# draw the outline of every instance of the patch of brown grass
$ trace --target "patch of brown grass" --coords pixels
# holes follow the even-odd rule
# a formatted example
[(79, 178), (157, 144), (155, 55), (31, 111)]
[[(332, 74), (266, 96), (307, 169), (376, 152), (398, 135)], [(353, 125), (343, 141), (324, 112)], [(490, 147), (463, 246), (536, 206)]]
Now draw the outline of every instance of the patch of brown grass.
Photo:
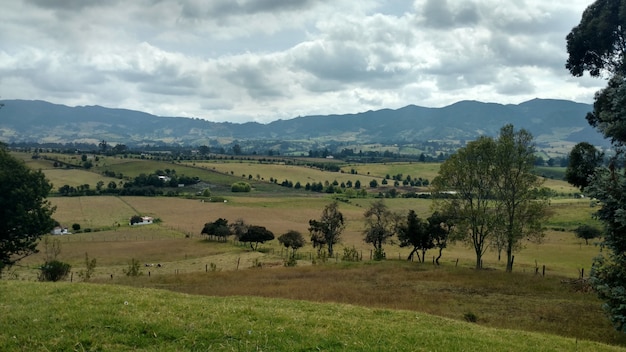
[(323, 302), (336, 302), (380, 308), (411, 310), (462, 320), (465, 313), (472, 312), (477, 316), (479, 324), (495, 327), (548, 333), (615, 344), (626, 345), (626, 337), (614, 331), (601, 310), (600, 303), (593, 294), (573, 292), (568, 286), (561, 283), (559, 277), (544, 277), (519, 273), (508, 274), (501, 271), (478, 271), (450, 266), (435, 267), (431, 265), (391, 261), (386, 262), (312, 266), (292, 268), (252, 269), (227, 272), (193, 273), (181, 275), (167, 275), (121, 280), (120, 283), (136, 286), (161, 288), (193, 294), (221, 296), (251, 296), (272, 297)]

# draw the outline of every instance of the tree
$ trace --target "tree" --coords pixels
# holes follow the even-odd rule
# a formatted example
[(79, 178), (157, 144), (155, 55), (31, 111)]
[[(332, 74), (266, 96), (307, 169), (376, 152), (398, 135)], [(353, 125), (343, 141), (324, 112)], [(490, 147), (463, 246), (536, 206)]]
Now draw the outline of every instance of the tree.
[(495, 226), (501, 225), (501, 229), (495, 232), (503, 234), (503, 242), (507, 257), (507, 271), (512, 271), (513, 261), (513, 251), (519, 249), (521, 240), (525, 238), (539, 241), (544, 235), (542, 223), (547, 216), (548, 199), (539, 192), (543, 181), (533, 173), (534, 168), (535, 152), (532, 135), (527, 130), (514, 131), (513, 125), (508, 124), (501, 128), (496, 144), (495, 167), (491, 175), (494, 179), (494, 196), (499, 216)]
[(242, 235), (238, 237), (239, 241), (244, 242), (248, 242), (252, 250), (256, 251), (259, 243), (264, 243), (267, 241), (273, 240), (275, 237), (273, 233), (269, 230), (262, 226), (253, 225), (249, 225), (246, 230)]
[(597, 0), (584, 11), (580, 23), (566, 36), (568, 57), (566, 67), (573, 76), (580, 77), (586, 71), (592, 76), (596, 77), (607, 71), (612, 74), (626, 71), (626, 0)]
[(37, 252), (37, 242), (41, 236), (50, 232), (55, 224), (52, 215), (55, 209), (46, 198), (52, 187), (42, 172), (29, 169), (24, 163), (11, 156), (5, 146), (0, 143), (0, 272), (27, 256)]
[(222, 218), (218, 218), (218, 219), (211, 223), (205, 223), (201, 233), (208, 236), (214, 236), (225, 241), (227, 237), (231, 235), (230, 226), (229, 228), (228, 220)]
[(566, 169), (565, 176), (566, 181), (582, 190), (584, 190), (589, 184), (591, 178), (596, 168), (601, 166), (603, 161), (603, 153), (598, 150), (592, 145), (586, 142), (579, 142), (572, 150), (569, 155), (569, 161)]
[(130, 225), (132, 225), (143, 222), (143, 218), (142, 217), (138, 215), (135, 215), (130, 218)]
[(491, 138), (483, 136), (477, 140), (469, 142), (446, 160), (441, 166), (438, 175), (432, 183), (435, 205), (436, 209), (445, 213), (453, 214), (457, 222), (454, 233), (456, 239), (464, 241), (473, 247), (476, 257), (476, 269), (482, 269), (482, 257), (488, 248), (488, 242), (495, 228), (494, 224), (498, 218), (496, 203), (492, 201), (494, 193), (494, 179), (491, 175), (495, 168), (496, 142)]
[(428, 223), (429, 232), (434, 244), (434, 247), (439, 249), (438, 254), (435, 260), (435, 264), (439, 265), (439, 261), (442, 255), (442, 251), (447, 247), (449, 236), (451, 232), (454, 227), (454, 221), (453, 217), (448, 214), (443, 213), (436, 211), (427, 219)]
[[(427, 224), (421, 219), (417, 215), (414, 210), (409, 210), (406, 220), (399, 228), (398, 233), (398, 237), (401, 247), (405, 247), (412, 246), (413, 248), (406, 260), (411, 260), (416, 253), (418, 257), (418, 261), (424, 262), (424, 256), (427, 249), (433, 248), (434, 244), (428, 230)], [(422, 255), (420, 258), (419, 250), (422, 250)]]
[(598, 228), (594, 226), (588, 225), (579, 225), (574, 231), (577, 237), (585, 240), (586, 245), (588, 245), (588, 240), (600, 237), (602, 235), (602, 231)]
[(602, 133), (606, 138), (610, 138), (613, 145), (617, 147), (623, 147), (626, 142), (626, 128), (624, 121), (626, 114), (626, 71), (612, 77), (609, 81), (607, 87), (601, 90), (595, 94), (594, 107), (593, 111), (587, 114), (586, 118), (590, 125), (594, 127)]
[(596, 199), (601, 203), (601, 207), (596, 214), (596, 218), (603, 222), (605, 228), (602, 248), (607, 249), (608, 253), (603, 252), (594, 259), (590, 281), (598, 295), (605, 302), (603, 306), (617, 331), (626, 332), (626, 255), (626, 212), (626, 179), (623, 166), (624, 147), (626, 142), (626, 55), (626, 0), (597, 0), (585, 10), (579, 25), (573, 28), (567, 38), (567, 50), (569, 55), (566, 66), (574, 76), (581, 76), (586, 70), (592, 76), (598, 76), (602, 73), (608, 74), (610, 78), (606, 88), (596, 93), (593, 111), (587, 115), (588, 122), (610, 140), (616, 152), (611, 159), (608, 167), (598, 167), (584, 190), (585, 194)]
[(311, 237), (311, 241), (314, 246), (318, 248), (318, 253), (322, 250), (324, 246), (327, 246), (329, 256), (332, 257), (334, 253), (333, 250), (333, 246), (340, 241), (340, 236), (345, 227), (345, 223), (343, 215), (338, 208), (338, 203), (335, 201), (325, 207), (319, 220), (310, 219), (309, 224), (309, 230)]
[(289, 231), (279, 237), (278, 236), (278, 241), (282, 244), (287, 248), (292, 248), (292, 257), (294, 257), (297, 250), (305, 245), (305, 241), (304, 238), (300, 232), (293, 230), (289, 230)]
[(366, 227), (364, 231), (365, 238), (365, 242), (374, 245), (375, 253), (374, 259), (381, 260), (385, 258), (383, 246), (387, 241), (390, 238), (395, 235), (398, 222), (393, 214), (384, 203), (383, 199), (379, 199), (371, 204), (370, 208), (367, 209), (364, 214)]

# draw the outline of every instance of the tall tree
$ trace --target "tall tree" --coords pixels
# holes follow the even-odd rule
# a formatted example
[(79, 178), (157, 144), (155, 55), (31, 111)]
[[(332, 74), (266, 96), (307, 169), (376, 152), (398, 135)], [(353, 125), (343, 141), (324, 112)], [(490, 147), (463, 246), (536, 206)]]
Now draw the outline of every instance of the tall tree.
[(495, 231), (503, 234), (503, 242), (507, 257), (506, 271), (512, 271), (513, 261), (513, 251), (519, 248), (521, 239), (528, 238), (539, 240), (544, 236), (542, 222), (548, 215), (546, 209), (548, 205), (548, 197), (541, 197), (539, 190), (543, 181), (533, 173), (535, 157), (535, 152), (532, 135), (524, 129), (515, 132), (513, 125), (508, 124), (501, 128), (499, 137), (496, 141), (495, 167), (491, 175), (494, 179), (494, 199), (498, 206), (499, 220), (496, 224), (502, 226), (501, 231)]
[(569, 55), (566, 66), (574, 76), (582, 76), (585, 71), (592, 76), (600, 76), (602, 72), (610, 77), (607, 87), (596, 93), (593, 110), (587, 117), (589, 123), (610, 139), (616, 152), (612, 158), (608, 168), (597, 168), (593, 176), (584, 191), (588, 196), (593, 197), (601, 203), (601, 207), (595, 216), (605, 224), (605, 234), (602, 248), (608, 249), (608, 253), (602, 253), (594, 259), (591, 276), (591, 282), (599, 297), (605, 301), (604, 307), (615, 328), (626, 333), (626, 255), (626, 180), (623, 165), (626, 137), (626, 0), (597, 0), (586, 9), (578, 26), (574, 27), (567, 37), (568, 44), (567, 49)]
[(469, 142), (452, 155), (441, 165), (438, 175), (432, 183), (436, 209), (445, 213), (453, 214), (457, 220), (457, 225), (453, 233), (456, 239), (466, 242), (473, 248), (476, 256), (476, 269), (482, 269), (482, 257), (488, 248), (490, 238), (494, 229), (494, 224), (498, 218), (496, 203), (493, 202), (494, 190), (494, 178), (491, 176), (495, 168), (496, 144), (492, 138), (482, 136), (477, 140)]
[(380, 199), (373, 202), (370, 207), (364, 213), (366, 227), (364, 231), (365, 239), (364, 237), (365, 242), (373, 245), (375, 250), (375, 259), (382, 260), (385, 256), (383, 246), (387, 241), (390, 238), (395, 235), (397, 226), (397, 221), (393, 213), (388, 208), (382, 199)]
[(52, 215), (55, 209), (46, 199), (52, 187), (42, 172), (29, 169), (24, 163), (11, 156), (5, 146), (0, 143), (0, 275), (2, 270), (11, 266), (20, 260), (29, 255), (37, 252), (36, 246), (40, 237), (48, 233), (55, 225)]
[(589, 185), (590, 179), (595, 171), (596, 168), (602, 165), (604, 155), (594, 146), (587, 142), (579, 142), (572, 150), (569, 155), (569, 161), (566, 169), (565, 176), (566, 181), (582, 190), (584, 190)]
[(584, 11), (580, 23), (566, 36), (568, 57), (566, 67), (573, 76), (581, 77), (586, 70), (592, 76), (599, 76), (604, 72), (611, 74), (626, 71), (626, 0), (597, 0)]
[(311, 235), (311, 240), (314, 246), (318, 246), (319, 250), (317, 251), (321, 251), (322, 247), (326, 246), (328, 250), (328, 254), (331, 258), (334, 253), (334, 245), (340, 241), (340, 236), (345, 227), (345, 221), (343, 215), (338, 208), (338, 203), (335, 201), (325, 207), (319, 220), (309, 220), (309, 231)]

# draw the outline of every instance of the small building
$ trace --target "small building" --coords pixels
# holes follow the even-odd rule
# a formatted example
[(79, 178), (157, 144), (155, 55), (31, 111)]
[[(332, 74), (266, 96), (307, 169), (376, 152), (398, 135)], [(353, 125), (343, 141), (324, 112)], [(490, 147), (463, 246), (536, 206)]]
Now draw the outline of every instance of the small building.
[(142, 220), (140, 221), (136, 221), (139, 219), (135, 219), (131, 218), (129, 224), (132, 225), (145, 225), (152, 224), (153, 222), (153, 217), (143, 216), (139, 218)]
[(50, 233), (53, 235), (63, 235), (70, 234), (67, 228), (60, 226), (55, 226), (51, 231)]

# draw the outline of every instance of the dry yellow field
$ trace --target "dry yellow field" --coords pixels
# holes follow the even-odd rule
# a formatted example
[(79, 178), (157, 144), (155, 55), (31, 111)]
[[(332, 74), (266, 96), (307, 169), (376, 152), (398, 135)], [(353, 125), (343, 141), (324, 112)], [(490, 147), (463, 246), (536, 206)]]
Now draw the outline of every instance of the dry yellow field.
[[(159, 197), (94, 197), (52, 198), (52, 202), (57, 206), (56, 219), (67, 227), (76, 222), (83, 227), (110, 229), (96, 233), (64, 236), (63, 240), (68, 242), (75, 241), (71, 237), (82, 238), (82, 244), (72, 244), (65, 254), (75, 263), (79, 264), (84, 252), (106, 254), (117, 253), (110, 261), (122, 266), (134, 253), (143, 260), (173, 263), (182, 270), (202, 270), (209, 262), (220, 262), (220, 267), (234, 269), (236, 258), (243, 255), (250, 256), (246, 265), (260, 254), (250, 254), (247, 249), (234, 246), (220, 254), (212, 252), (216, 243), (202, 242), (200, 233), (204, 224), (222, 217), (232, 222), (240, 218), (250, 224), (265, 226), (278, 237), (289, 230), (299, 230), (307, 239), (309, 219), (318, 219), (324, 206), (330, 202), (329, 197), (276, 198), (234, 197), (228, 198), (226, 203), (212, 203), (186, 199)], [(581, 268), (589, 272), (591, 260), (599, 251), (594, 245), (587, 246), (570, 231), (554, 231), (549, 224), (547, 234), (542, 244), (524, 243), (524, 249), (516, 254), (515, 263), (516, 270), (533, 271), (536, 263), (541, 269), (544, 264), (548, 272), (575, 277)], [(340, 203), (339, 209), (345, 216), (347, 225), (336, 251), (340, 256), (344, 247), (356, 248), (368, 260), (372, 247), (363, 241), (363, 213), (373, 199), (356, 199), (348, 203)], [(553, 220), (557, 225), (585, 217), (590, 217), (593, 209), (588, 206), (588, 202), (572, 200), (568, 202), (561, 201), (551, 205), (555, 212)], [(431, 201), (421, 199), (390, 199), (385, 202), (392, 210), (403, 213), (412, 208), (423, 218), (429, 216)], [(444, 250), (442, 261), (452, 263), (459, 259), (459, 265), (472, 267), (475, 256), (472, 249), (460, 242)], [(162, 222), (144, 227), (130, 227), (127, 220), (134, 214), (153, 216)], [(406, 259), (410, 250), (391, 243), (385, 246), (388, 259)], [(505, 263), (498, 261), (496, 251), (490, 251), (483, 257), (485, 266), (502, 269)], [(261, 246), (277, 255), (282, 248), (276, 240)], [(269, 255), (262, 260), (280, 263), (280, 258)], [(313, 253), (313, 248), (309, 245), (301, 249), (302, 253)], [(431, 261), (436, 251), (432, 250), (427, 253), (427, 260)]]

